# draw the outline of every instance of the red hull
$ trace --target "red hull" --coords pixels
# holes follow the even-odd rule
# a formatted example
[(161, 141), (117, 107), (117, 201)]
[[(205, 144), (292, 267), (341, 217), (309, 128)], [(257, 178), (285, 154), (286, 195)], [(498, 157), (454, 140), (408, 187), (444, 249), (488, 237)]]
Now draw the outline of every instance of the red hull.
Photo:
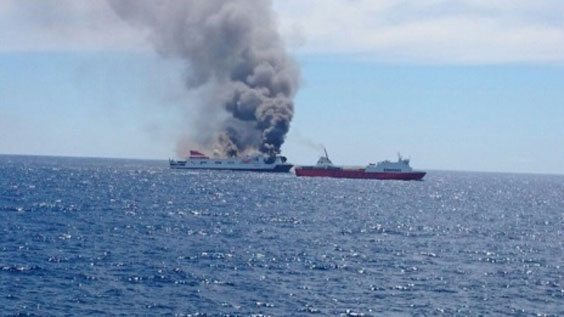
[(342, 169), (338, 170), (334, 169), (312, 169), (296, 168), (295, 171), (297, 176), (314, 177), (326, 177), (341, 178), (364, 179), (394, 180), (420, 180), (427, 174), (424, 172), (367, 172), (363, 169)]

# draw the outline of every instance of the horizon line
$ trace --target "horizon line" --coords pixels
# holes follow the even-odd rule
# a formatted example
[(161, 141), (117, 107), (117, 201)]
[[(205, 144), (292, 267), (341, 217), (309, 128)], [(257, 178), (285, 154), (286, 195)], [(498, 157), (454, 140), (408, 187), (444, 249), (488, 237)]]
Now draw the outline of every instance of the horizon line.
[[(123, 160), (136, 161), (167, 162), (170, 158), (166, 159), (158, 158), (149, 158), (127, 157), (111, 157), (97, 156), (75, 155), (63, 155), (41, 154), (26, 154), (4, 153), (0, 153), (0, 156), (29, 157), (59, 158), (74, 159), (88, 159), (111, 160)], [(557, 176), (561, 177), (564, 176), (564, 172), (551, 173), (545, 172), (526, 172), (510, 171), (478, 170), (462, 170), (454, 169), (450, 170), (446, 169), (422, 168), (417, 168), (427, 172), (431, 171), (438, 172), (472, 173), (499, 174), (535, 175), (536, 176)], [(302, 166), (308, 164), (293, 164), (294, 166)], [(350, 165), (341, 165), (345, 167)]]

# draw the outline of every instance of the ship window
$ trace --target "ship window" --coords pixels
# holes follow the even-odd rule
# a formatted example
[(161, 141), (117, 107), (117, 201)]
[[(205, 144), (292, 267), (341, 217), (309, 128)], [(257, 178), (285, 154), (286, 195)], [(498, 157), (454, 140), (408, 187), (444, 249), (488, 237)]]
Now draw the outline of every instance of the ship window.
[(205, 161), (201, 161), (200, 164), (207, 164), (207, 162)]
[(232, 161), (228, 161), (227, 164), (234, 164), (234, 162)]

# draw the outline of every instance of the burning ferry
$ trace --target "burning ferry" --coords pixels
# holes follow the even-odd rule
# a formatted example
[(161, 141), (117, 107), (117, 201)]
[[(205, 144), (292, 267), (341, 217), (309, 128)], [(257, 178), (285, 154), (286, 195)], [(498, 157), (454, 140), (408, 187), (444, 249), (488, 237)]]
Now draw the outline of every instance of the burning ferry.
[(286, 157), (282, 156), (267, 156), (259, 154), (253, 155), (247, 155), (242, 157), (224, 158), (211, 158), (197, 151), (192, 150), (189, 157), (185, 160), (169, 160), (170, 169), (183, 169), (206, 170), (224, 170), (243, 171), (266, 172), (288, 173), (293, 166), (292, 164), (287, 163)]
[(426, 172), (420, 171), (415, 171), (409, 166), (410, 160), (402, 158), (400, 154), (397, 162), (383, 161), (376, 164), (370, 164), (364, 168), (346, 168), (333, 165), (327, 154), (327, 150), (324, 150), (325, 155), (320, 158), (315, 166), (304, 166), (295, 168), (295, 172), (297, 176), (316, 177), (352, 178), (359, 179), (399, 180), (421, 180), (426, 174)]

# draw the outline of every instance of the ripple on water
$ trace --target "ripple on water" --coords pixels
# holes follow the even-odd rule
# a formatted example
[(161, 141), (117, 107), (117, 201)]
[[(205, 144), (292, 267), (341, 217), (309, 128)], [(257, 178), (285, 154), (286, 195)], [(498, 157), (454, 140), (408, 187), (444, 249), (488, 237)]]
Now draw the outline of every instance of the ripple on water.
[(564, 211), (564, 177), (555, 176), (433, 172), (422, 182), (394, 182), (297, 178), (292, 175), (267, 175), (250, 173), (169, 171), (164, 162), (0, 156), (0, 305), (8, 315), (112, 314), (137, 315), (309, 315), (371, 316), (376, 315), (563, 315)]

